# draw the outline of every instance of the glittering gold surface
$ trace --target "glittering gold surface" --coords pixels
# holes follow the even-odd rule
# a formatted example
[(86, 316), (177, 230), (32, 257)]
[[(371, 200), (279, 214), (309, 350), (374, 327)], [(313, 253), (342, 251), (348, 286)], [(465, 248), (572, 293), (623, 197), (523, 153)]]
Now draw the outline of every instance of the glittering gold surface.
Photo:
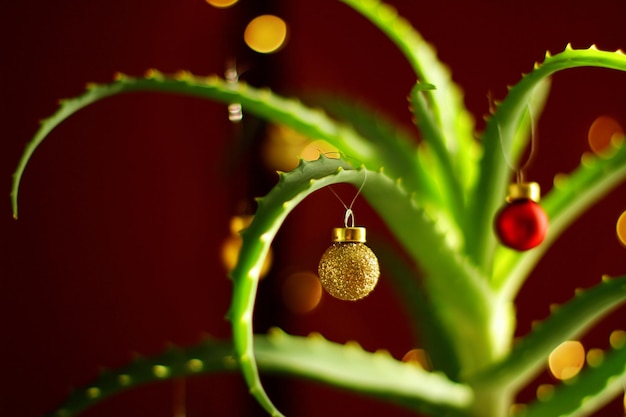
[(333, 296), (340, 299), (353, 301), (358, 300), (368, 295), (376, 285), (380, 274), (378, 260), (370, 248), (361, 243), (338, 242), (331, 245), (322, 256), (318, 269), (320, 281), (325, 290)]

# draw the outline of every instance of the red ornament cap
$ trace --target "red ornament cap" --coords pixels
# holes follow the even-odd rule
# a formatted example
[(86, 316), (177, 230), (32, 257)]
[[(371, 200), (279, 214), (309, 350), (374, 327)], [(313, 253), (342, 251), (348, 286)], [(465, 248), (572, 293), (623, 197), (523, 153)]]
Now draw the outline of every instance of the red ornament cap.
[(498, 213), (495, 220), (495, 231), (502, 244), (512, 249), (519, 251), (525, 251), (533, 248), (537, 246), (544, 240), (548, 226), (548, 218), (542, 207), (531, 199), (526, 198), (512, 201), (502, 208)]

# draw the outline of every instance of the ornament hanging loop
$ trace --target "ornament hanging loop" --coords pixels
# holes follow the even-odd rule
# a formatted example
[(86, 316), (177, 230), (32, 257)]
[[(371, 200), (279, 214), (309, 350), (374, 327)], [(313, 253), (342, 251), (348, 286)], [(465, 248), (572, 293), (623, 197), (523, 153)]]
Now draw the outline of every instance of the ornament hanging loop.
[(527, 157), (520, 163), (516, 165), (509, 159), (510, 155), (507, 156), (507, 151), (505, 151), (502, 135), (502, 130), (500, 124), (496, 122), (498, 133), (498, 135), (503, 157), (506, 163), (515, 174), (515, 182), (519, 184), (524, 184), (524, 172), (535, 156), (537, 145), (536, 147), (537, 138), (535, 122), (530, 104), (527, 104), (527, 110), (530, 127), (530, 148)]
[(355, 219), (353, 210), (351, 208), (347, 208), (344, 217), (344, 227), (346, 228), (350, 227), (354, 227), (355, 223)]
[(331, 186), (329, 186), (330, 191), (331, 191), (343, 206), (346, 210), (344, 217), (344, 228), (354, 227), (355, 223), (355, 217), (352, 208), (356, 200), (361, 193), (365, 185), (367, 178), (367, 170), (363, 169), (364, 177), (362, 182), (359, 188), (351, 201), (349, 206), (344, 203), (344, 202)]

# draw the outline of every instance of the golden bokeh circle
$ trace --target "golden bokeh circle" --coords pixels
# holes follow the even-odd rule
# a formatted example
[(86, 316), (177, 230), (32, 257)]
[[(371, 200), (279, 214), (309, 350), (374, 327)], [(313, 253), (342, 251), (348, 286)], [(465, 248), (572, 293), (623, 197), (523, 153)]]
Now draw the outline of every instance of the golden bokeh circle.
[(238, 0), (206, 0), (207, 3), (215, 7), (220, 8), (226, 8), (231, 6), (238, 2)]
[(554, 393), (554, 386), (551, 384), (542, 384), (537, 387), (536, 392), (537, 399), (542, 402), (548, 401), (549, 400), (553, 397)]
[(610, 344), (613, 349), (621, 349), (625, 344), (626, 346), (626, 332), (622, 330), (615, 330), (611, 332), (609, 339)]
[(315, 273), (308, 271), (300, 271), (287, 276), (282, 286), (283, 301), (286, 307), (292, 312), (301, 314), (308, 313), (315, 309), (320, 303), (322, 295), (322, 288), (319, 279)]
[(265, 14), (257, 17), (249, 22), (244, 32), (244, 41), (253, 50), (260, 53), (272, 53), (278, 51), (285, 43), (287, 36), (287, 25), (284, 20), (274, 15)]
[[(227, 236), (222, 243), (221, 250), (221, 260), (224, 267), (228, 272), (232, 271), (238, 261), (243, 242), (240, 232), (249, 226), (253, 219), (253, 216), (247, 215), (243, 215), (239, 216), (233, 216), (230, 221), (230, 235)], [(265, 258), (259, 274), (259, 278), (264, 278), (271, 267), (273, 259), (273, 253), (272, 248), (270, 248)]]
[(616, 224), (616, 233), (618, 238), (622, 245), (626, 247), (626, 211), (624, 211), (619, 217)]
[(578, 341), (565, 341), (552, 351), (548, 360), (549, 368), (554, 377), (560, 380), (565, 380), (570, 379), (578, 374), (585, 363), (586, 356), (584, 346)]
[(588, 132), (588, 142), (591, 149), (594, 153), (601, 155), (605, 155), (612, 150), (612, 143), (620, 139), (625, 135), (622, 127), (619, 122), (609, 116), (598, 116), (591, 125)]

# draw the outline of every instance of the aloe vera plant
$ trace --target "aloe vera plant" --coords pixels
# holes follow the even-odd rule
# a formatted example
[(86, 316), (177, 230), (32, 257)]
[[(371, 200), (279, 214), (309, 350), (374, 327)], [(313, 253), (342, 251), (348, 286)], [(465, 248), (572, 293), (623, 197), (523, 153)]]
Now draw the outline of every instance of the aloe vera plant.
[[(283, 415), (263, 389), (260, 372), (282, 373), (311, 379), (401, 404), (419, 413), (442, 416), (502, 417), (508, 415), (516, 394), (540, 372), (549, 353), (562, 342), (579, 336), (626, 299), (626, 277), (603, 277), (594, 288), (579, 292), (571, 301), (552, 310), (551, 316), (514, 344), (515, 318), (514, 300), (527, 277), (549, 247), (576, 218), (626, 177), (626, 146), (616, 145), (609, 155), (586, 160), (565, 179), (557, 183), (541, 202), (550, 220), (549, 232), (542, 246), (526, 252), (516, 252), (498, 245), (491, 223), (504, 198), (511, 175), (511, 161), (519, 161), (548, 94), (550, 75), (573, 67), (590, 66), (626, 71), (626, 56), (621, 52), (568, 48), (535, 65), (494, 108), (483, 132), (477, 132), (469, 111), (464, 107), (462, 94), (434, 52), (413, 27), (391, 8), (375, 0), (342, 0), (384, 32), (406, 56), (418, 80), (409, 97), (421, 141), (413, 141), (383, 119), (354, 104), (328, 105), (335, 118), (295, 100), (241, 83), (233, 84), (216, 77), (199, 77), (183, 71), (169, 76), (152, 69), (144, 77), (118, 76), (110, 85), (91, 85), (82, 96), (62, 102), (56, 114), (45, 120), (26, 149), (14, 177), (12, 195), (13, 211), (17, 217), (18, 188), (23, 171), (36, 148), (57, 125), (82, 108), (110, 96), (136, 91), (151, 91), (194, 96), (227, 103), (240, 102), (246, 112), (288, 126), (305, 135), (326, 140), (340, 150), (342, 157), (303, 161), (291, 172), (280, 173), (278, 183), (259, 203), (253, 222), (243, 233), (243, 245), (236, 268), (232, 271), (233, 291), (229, 315), (233, 331), (233, 341), (207, 341), (193, 347), (170, 350), (159, 356), (135, 361), (123, 368), (104, 373), (95, 381), (74, 393), (53, 415), (72, 416), (112, 394), (146, 382), (210, 372), (241, 370), (252, 394), (271, 416)], [(260, 271), (274, 237), (290, 212), (303, 200), (316, 191), (336, 183), (365, 184), (361, 192), (423, 275), (417, 278), (397, 260), (395, 265), (382, 265), (401, 284), (420, 328), (422, 341), (434, 370), (424, 370), (380, 352), (370, 353), (357, 346), (337, 344), (318, 335), (306, 337), (292, 336), (276, 329), (265, 335), (255, 334), (251, 323)], [(615, 342), (602, 361), (586, 368), (575, 379), (558, 387), (549, 399), (528, 404), (518, 412), (527, 417), (589, 415), (621, 391), (626, 373), (626, 348)]]

